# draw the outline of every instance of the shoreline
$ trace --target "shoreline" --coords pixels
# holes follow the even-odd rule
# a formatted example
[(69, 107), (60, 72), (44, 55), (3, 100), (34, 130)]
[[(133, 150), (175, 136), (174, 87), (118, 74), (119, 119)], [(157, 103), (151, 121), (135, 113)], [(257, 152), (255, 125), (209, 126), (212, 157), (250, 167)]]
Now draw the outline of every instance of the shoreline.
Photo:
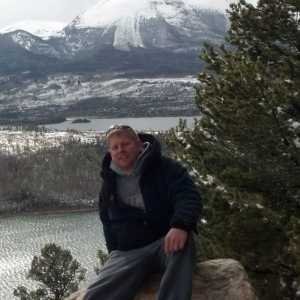
[(97, 207), (52, 207), (48, 209), (46, 207), (42, 208), (33, 208), (26, 211), (15, 213), (0, 213), (0, 219), (2, 218), (6, 218), (27, 215), (39, 215), (58, 214), (69, 213), (88, 212), (97, 211)]

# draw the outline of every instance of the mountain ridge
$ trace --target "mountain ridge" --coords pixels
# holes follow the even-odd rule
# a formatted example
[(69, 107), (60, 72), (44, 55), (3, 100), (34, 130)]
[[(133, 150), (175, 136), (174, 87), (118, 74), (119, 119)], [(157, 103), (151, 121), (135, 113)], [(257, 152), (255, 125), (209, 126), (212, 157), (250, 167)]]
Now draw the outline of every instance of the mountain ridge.
[(62, 29), (69, 24), (66, 23), (53, 21), (33, 21), (27, 20), (25, 21), (17, 22), (5, 27), (0, 30), (0, 34), (3, 34), (21, 30), (21, 31), (25, 31), (31, 34), (41, 38), (47, 40), (52, 37), (58, 37), (62, 35), (63, 33)]
[[(37, 54), (64, 59), (71, 59), (87, 51), (104, 48), (110, 45), (117, 50), (128, 51), (133, 48), (160, 49), (175, 52), (200, 51), (204, 42), (220, 43), (224, 38), (225, 31), (228, 26), (228, 22), (225, 12), (221, 12), (214, 8), (203, 8), (201, 4), (196, 5), (196, 0), (162, 0), (158, 1), (148, 0), (133, 1), (129, 0), (101, 0), (98, 4), (75, 18), (72, 22), (65, 26), (60, 23), (61, 31), (50, 32), (45, 29), (47, 24), (43, 23), (43, 28), (39, 29), (35, 27), (30, 28), (30, 23), (23, 23), (29, 34), (25, 35), (26, 29), (19, 25), (11, 26), (0, 32), (0, 36), (7, 35), (11, 37), (13, 41), (25, 49)], [(119, 4), (118, 10), (114, 9)]]
[[(18, 30), (0, 34), (0, 122), (6, 124), (18, 124), (34, 122), (48, 122), (49, 118), (79, 116), (83, 114), (103, 117), (158, 116), (193, 114), (197, 111), (194, 102), (194, 82), (190, 78), (195, 78), (202, 66), (199, 56), (204, 42), (215, 45), (224, 43), (228, 22), (227, 14), (214, 9), (203, 8), (194, 5), (195, 0), (141, 0), (139, 8), (148, 4), (148, 17), (144, 19), (141, 8), (138, 14), (133, 13), (134, 9), (121, 21), (117, 18), (111, 20), (109, 26), (96, 27), (87, 21), (85, 28), (81, 25), (90, 18), (81, 19), (91, 14), (96, 14), (96, 10), (92, 8), (80, 15), (62, 29), (64, 33), (45, 39), (23, 30)], [(113, 0), (102, 0), (98, 4), (118, 3)], [(119, 0), (124, 3), (133, 4), (132, 0)], [(175, 78), (173, 83), (168, 78)]]

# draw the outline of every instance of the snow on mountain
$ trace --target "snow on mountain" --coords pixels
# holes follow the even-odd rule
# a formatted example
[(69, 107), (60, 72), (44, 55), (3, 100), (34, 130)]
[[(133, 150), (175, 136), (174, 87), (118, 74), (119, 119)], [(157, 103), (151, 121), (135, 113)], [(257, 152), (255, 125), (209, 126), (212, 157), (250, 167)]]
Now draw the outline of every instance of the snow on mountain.
[(219, 0), (217, 5), (212, 5), (206, 0), (100, 0), (96, 5), (76, 18), (67, 26), (64, 29), (71, 51), (75, 52), (96, 44), (99, 46), (113, 45), (115, 49), (126, 51), (130, 51), (130, 47), (140, 47), (148, 49), (158, 48), (162, 49), (180, 52), (193, 49), (195, 52), (197, 46), (201, 46), (204, 41), (209, 41), (218, 42), (224, 38), (225, 32), (228, 25), (225, 9), (228, 5), (227, 0)]
[(46, 22), (36, 21), (21, 21), (23, 22), (18, 22), (4, 28), (0, 30), (0, 34), (3, 34), (11, 32), (20, 30), (25, 31), (31, 34), (39, 37), (45, 40), (47, 40), (52, 37), (59, 37), (63, 36), (63, 32), (62, 30), (67, 24), (68, 23), (50, 21)]
[(0, 30), (0, 35), (5, 34), (25, 49), (36, 54), (59, 58), (65, 58), (84, 57), (86, 54), (113, 47), (117, 50), (130, 51), (134, 48), (137, 49), (158, 50), (162, 52), (182, 53), (199, 52), (204, 42), (212, 43), (216, 45), (224, 42), (224, 37), (229, 24), (225, 11), (231, 0), (220, 0), (212, 2), (207, 0), (99, 0), (99, 2), (88, 10), (74, 19), (70, 24), (55, 22), (43, 22), (27, 21), (16, 23)]
[(162, 0), (158, 1), (154, 0), (100, 0), (98, 4), (94, 5), (93, 7), (76, 18), (72, 23), (78, 28), (101, 27), (106, 27), (114, 24), (126, 22), (135, 22), (144, 19), (158, 18), (162, 16), (171, 23), (178, 24), (180, 20), (176, 17), (180, 17), (180, 13), (185, 10), (190, 10), (190, 7), (196, 7), (204, 9), (209, 9), (218, 10), (225, 13), (225, 7), (229, 7), (227, 0), (219, 0), (218, 4), (203, 0)]
[[(111, 101), (115, 99), (119, 99), (121, 94), (123, 98), (137, 99), (141, 100), (147, 97), (150, 93), (155, 94), (157, 99), (161, 97), (162, 99), (181, 94), (181, 100), (186, 99), (193, 99), (194, 93), (194, 86), (197, 82), (197, 79), (192, 77), (178, 78), (153, 78), (131, 79), (126, 78), (112, 79), (102, 79), (100, 75), (95, 75), (92, 81), (85, 82), (84, 76), (66, 75), (60, 76), (56, 75), (48, 76), (47, 80), (38, 84), (33, 80), (26, 80), (26, 89), (24, 84), (18, 88), (10, 89), (9, 95), (6, 91), (0, 91), (0, 111), (7, 109), (10, 105), (14, 104), (16, 109), (20, 110), (32, 108), (53, 107), (67, 107), (74, 104), (80, 99), (89, 99), (99, 97), (105, 97), (109, 95)], [(176, 106), (168, 109), (173, 110), (178, 110)]]

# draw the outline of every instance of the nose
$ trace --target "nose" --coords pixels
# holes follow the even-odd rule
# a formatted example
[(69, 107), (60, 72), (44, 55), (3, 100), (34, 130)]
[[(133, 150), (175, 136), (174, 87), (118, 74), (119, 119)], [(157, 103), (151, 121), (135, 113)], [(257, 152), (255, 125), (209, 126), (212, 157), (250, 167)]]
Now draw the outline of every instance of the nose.
[(123, 145), (119, 145), (117, 150), (119, 151), (117, 152), (121, 152), (124, 151), (125, 147)]

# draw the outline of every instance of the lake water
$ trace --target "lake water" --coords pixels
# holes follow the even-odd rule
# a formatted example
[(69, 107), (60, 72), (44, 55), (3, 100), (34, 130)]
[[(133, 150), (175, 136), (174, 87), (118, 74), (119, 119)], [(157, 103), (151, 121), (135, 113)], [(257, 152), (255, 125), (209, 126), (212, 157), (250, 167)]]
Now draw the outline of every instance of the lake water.
[(179, 123), (179, 119), (186, 119), (188, 128), (191, 128), (194, 122), (194, 118), (200, 118), (199, 116), (193, 117), (186, 117), (164, 117), (142, 118), (130, 118), (108, 119), (99, 119), (87, 117), (77, 117), (80, 118), (85, 118), (90, 120), (90, 123), (71, 123), (76, 118), (65, 121), (61, 123), (55, 124), (45, 125), (46, 128), (50, 129), (50, 128), (59, 130), (64, 131), (68, 129), (80, 130), (105, 131), (112, 125), (121, 124), (125, 124), (130, 126), (137, 130), (144, 130), (163, 131), (168, 130), (172, 127), (176, 127)]
[(96, 276), (93, 267), (100, 261), (97, 257), (97, 252), (99, 249), (106, 250), (104, 238), (102, 234), (102, 226), (97, 212), (85, 212), (83, 213), (72, 213), (41, 215), (27, 215), (4, 218), (0, 218), (0, 232), (1, 236), (0, 249), (0, 299), (5, 300), (20, 299), (13, 296), (13, 289), (20, 285), (26, 286), (30, 290), (35, 289), (34, 283), (25, 278), (30, 267), (34, 255), (40, 255), (40, 250), (48, 243), (55, 243), (66, 249), (69, 249), (74, 258), (80, 262), (82, 266), (87, 268), (86, 283), (91, 282)]

